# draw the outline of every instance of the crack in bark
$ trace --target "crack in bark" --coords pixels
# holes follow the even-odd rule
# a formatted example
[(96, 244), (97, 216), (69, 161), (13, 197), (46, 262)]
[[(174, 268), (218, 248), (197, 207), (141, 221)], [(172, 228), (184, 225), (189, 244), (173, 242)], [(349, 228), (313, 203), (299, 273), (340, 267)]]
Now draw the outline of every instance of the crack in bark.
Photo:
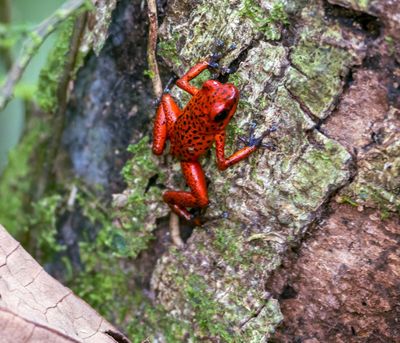
[[(94, 333), (90, 335), (85, 337), (84, 339), (87, 339), (92, 337), (101, 331), (100, 330), (100, 329), (104, 321), (104, 319), (103, 318), (99, 318), (101, 319), (97, 328), (94, 332)], [(83, 316), (82, 318), (84, 318)]]
[(298, 96), (297, 96), (284, 84), (283, 86), (293, 100), (299, 105), (301, 109), (315, 124), (314, 128), (320, 127), (319, 126), (321, 119), (315, 116), (307, 106), (300, 100)]
[(47, 316), (47, 313), (50, 309), (54, 309), (58, 307), (58, 305), (62, 303), (66, 298), (72, 294), (74, 293), (71, 291), (68, 292), (68, 293), (61, 297), (61, 299), (57, 301), (55, 305), (47, 307), (45, 310), (44, 315)]
[(42, 273), (43, 269), (44, 268), (40, 268), (38, 272), (34, 277), (33, 275), (31, 282), (30, 280), (27, 284), (21, 285), (25, 288), (26, 288), (34, 282), (38, 276)]
[(4, 264), (0, 266), (1, 267), (5, 265), (7, 265), (7, 261), (10, 256), (16, 251), (18, 250), (18, 248), (22, 245), (18, 242), (15, 248), (10, 252), (6, 255), (5, 262)]
[(69, 340), (74, 343), (81, 343), (83, 342), (77, 340), (69, 335), (63, 333), (53, 328), (34, 321), (33, 321), (21, 316), (10, 310), (1, 306), (0, 307), (0, 313), (2, 312), (7, 313), (12, 316), (20, 319), (29, 324), (33, 325), (33, 330), (32, 335), (36, 328), (40, 328), (50, 332), (55, 335)]
[(252, 315), (247, 318), (246, 318), (241, 322), (239, 324), (239, 328), (242, 332), (243, 331), (245, 326), (253, 320), (257, 318), (265, 307), (266, 307), (266, 303), (267, 301), (271, 299), (271, 294), (268, 293), (264, 300), (265, 302), (265, 303), (258, 308)]

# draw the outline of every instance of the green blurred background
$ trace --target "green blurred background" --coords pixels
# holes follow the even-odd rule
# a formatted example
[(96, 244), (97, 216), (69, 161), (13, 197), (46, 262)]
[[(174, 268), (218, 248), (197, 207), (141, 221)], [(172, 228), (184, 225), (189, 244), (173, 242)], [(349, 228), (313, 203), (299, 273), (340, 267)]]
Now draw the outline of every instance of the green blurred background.
[[(38, 1), (26, 0), (0, 0), (0, 13), (2, 17), (5, 13), (5, 4), (9, 2), (11, 11), (11, 21), (9, 30), (19, 27), (33, 28), (58, 8), (64, 1), (62, 0), (42, 0)], [(26, 103), (23, 99), (17, 97), (9, 103), (5, 110), (0, 111), (0, 175), (7, 162), (7, 156), (10, 149), (17, 144), (24, 128), (24, 123)], [(48, 54), (55, 41), (55, 37), (57, 33), (53, 33), (43, 44), (30, 63), (19, 85), (19, 89), (23, 90), (23, 93), (29, 97), (34, 93), (40, 71), (46, 60)], [(21, 35), (15, 44), (11, 48), (12, 60), (16, 59), (25, 36)], [(4, 56), (0, 56), (0, 82), (2, 83), (6, 74), (6, 65)]]

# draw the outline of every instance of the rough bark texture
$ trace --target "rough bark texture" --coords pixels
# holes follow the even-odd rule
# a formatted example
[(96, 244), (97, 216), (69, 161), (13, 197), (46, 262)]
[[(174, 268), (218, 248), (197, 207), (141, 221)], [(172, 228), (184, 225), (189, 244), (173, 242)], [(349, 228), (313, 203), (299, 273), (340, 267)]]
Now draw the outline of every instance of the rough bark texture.
[(340, 205), (332, 203), (331, 212), (324, 221), (315, 228), (303, 242), (299, 251), (293, 252), (286, 257), (281, 268), (267, 285), (279, 298), (284, 321), (275, 336), (278, 342), (396, 342), (400, 340), (400, 332), (398, 322), (400, 314), (398, 300), (399, 295), (398, 285), (400, 261), (399, 256), (399, 218), (382, 221), (378, 212), (369, 208), (361, 212), (348, 205)]
[(399, 200), (399, 155), (399, 131), (400, 123), (398, 75), (399, 69), (399, 49), (391, 44), (388, 34), (399, 35), (392, 29), (400, 25), (395, 19), (400, 10), (400, 6), (387, 0), (369, 7), (369, 13), (378, 16), (382, 21), (384, 28), (381, 38), (369, 44), (362, 65), (352, 70), (352, 77), (336, 108), (322, 126), (323, 132), (338, 141), (353, 154), (356, 165), (356, 175), (347, 186), (343, 188), (330, 204), (328, 212), (318, 226), (307, 235), (299, 250), (290, 254), (286, 257), (282, 267), (269, 282), (268, 287), (279, 297), (284, 320), (275, 337), (278, 342), (395, 342), (400, 341), (399, 321), (400, 315), (398, 303), (399, 296), (398, 279), (400, 265), (398, 244), (400, 239)]
[[(224, 59), (224, 63), (240, 65), (238, 71), (231, 79), (241, 90), (241, 105), (236, 115), (231, 143), (250, 121), (255, 119), (261, 130), (274, 121), (280, 129), (274, 138), (277, 152), (260, 152), (244, 163), (220, 175), (211, 161), (205, 168), (210, 181), (211, 204), (206, 215), (217, 217), (225, 210), (229, 213), (228, 219), (211, 221), (202, 228), (194, 231), (185, 250), (169, 252), (160, 259), (153, 275), (152, 284), (159, 302), (177, 317), (191, 321), (196, 336), (218, 341), (233, 341), (259, 342), (267, 339), (282, 318), (287, 318), (276, 339), (288, 342), (313, 338), (322, 342), (371, 338), (396, 339), (395, 319), (397, 315), (395, 301), (399, 294), (392, 273), (398, 274), (400, 267), (393, 251), (398, 237), (398, 218), (388, 223), (374, 223), (376, 228), (391, 227), (390, 239), (382, 237), (369, 263), (362, 257), (368, 254), (368, 235), (359, 243), (359, 249), (352, 251), (354, 266), (343, 254), (351, 245), (338, 249), (338, 235), (365, 220), (364, 206), (378, 208), (381, 216), (397, 216), (399, 188), (398, 149), (398, 83), (394, 79), (399, 67), (393, 27), (399, 27), (398, 16), (400, 9), (390, 2), (341, 2), (341, 6), (325, 1), (259, 1), (213, 2), (171, 1), (161, 32), (160, 53), (178, 74), (209, 54), (214, 39), (237, 43), (237, 49)], [(282, 306), (282, 315), (276, 300), (285, 296), (285, 290), (271, 292), (274, 281), (268, 281), (272, 271), (278, 267), (291, 246), (298, 246), (308, 229), (325, 220), (329, 222), (319, 227), (328, 231), (317, 252), (311, 251), (290, 270), (277, 271), (275, 275), (297, 275), (310, 283), (297, 285), (305, 293), (299, 300), (302, 306), (296, 311), (289, 305)], [(357, 294), (357, 300), (380, 290), (385, 293), (382, 307), (368, 311), (374, 300), (359, 308), (346, 307), (346, 300)], [(387, 275), (384, 286), (373, 273), (390, 255), (393, 263), (381, 273)], [(335, 200), (359, 206), (352, 209), (350, 205), (333, 206), (331, 218), (326, 215), (330, 198), (340, 191)], [(318, 281), (321, 297), (315, 296), (310, 279), (303, 268)], [(325, 261), (334, 265), (322, 270), (308, 269), (303, 260), (314, 266), (323, 266)], [(340, 224), (342, 206), (349, 212), (348, 225)], [(347, 269), (349, 280), (340, 287), (340, 277)], [(373, 321), (386, 311), (377, 329)], [(174, 94), (184, 103), (187, 98), (177, 90)], [(364, 282), (368, 282), (368, 289), (362, 292)], [(344, 326), (348, 331), (337, 333)], [(335, 295), (341, 299), (330, 302)], [(330, 249), (332, 254), (320, 253)]]

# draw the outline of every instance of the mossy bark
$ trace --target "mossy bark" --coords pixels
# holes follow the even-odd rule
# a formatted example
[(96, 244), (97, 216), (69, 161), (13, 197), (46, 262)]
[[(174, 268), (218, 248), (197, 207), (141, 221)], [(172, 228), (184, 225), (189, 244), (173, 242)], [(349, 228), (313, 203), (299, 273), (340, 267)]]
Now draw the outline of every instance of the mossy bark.
[[(357, 204), (369, 206), (381, 208), (384, 216), (398, 216), (398, 168), (385, 170), (384, 163), (395, 164), (399, 156), (393, 121), (399, 111), (394, 107), (381, 114), (387, 121), (384, 141), (380, 143), (379, 152), (360, 156), (321, 129), (345, 96), (353, 74), (363, 65), (377, 45), (381, 44), (381, 54), (385, 55), (384, 31), (381, 20), (386, 20), (388, 28), (395, 24), (396, 17), (376, 17), (384, 11), (377, 3), (357, 2), (346, 2), (345, 8), (322, 1), (231, 1), (171, 1), (161, 31), (160, 54), (174, 71), (180, 75), (197, 61), (207, 58), (215, 40), (223, 40), (228, 45), (235, 43), (237, 48), (221, 61), (223, 65), (239, 64), (238, 72), (230, 78), (241, 91), (239, 108), (230, 127), (231, 144), (237, 142), (238, 134), (246, 131), (249, 122), (255, 121), (261, 133), (273, 122), (280, 128), (272, 138), (276, 151), (259, 151), (251, 156), (248, 161), (221, 173), (216, 170), (214, 158), (207, 159), (203, 164), (208, 178), (211, 203), (207, 211), (209, 218), (219, 218), (225, 212), (228, 218), (210, 221), (201, 228), (195, 229), (185, 250), (172, 249), (159, 260), (152, 279), (152, 286), (156, 293), (158, 302), (176, 317), (192, 323), (195, 337), (229, 341), (258, 342), (267, 340), (282, 319), (278, 304), (265, 286), (271, 273), (279, 266), (289, 247), (298, 245), (307, 231), (324, 218), (324, 211), (333, 195), (340, 193), (338, 200), (350, 198)], [(188, 98), (180, 90), (174, 90), (173, 94), (183, 107)], [(200, 299), (192, 295), (196, 290), (205, 296)]]

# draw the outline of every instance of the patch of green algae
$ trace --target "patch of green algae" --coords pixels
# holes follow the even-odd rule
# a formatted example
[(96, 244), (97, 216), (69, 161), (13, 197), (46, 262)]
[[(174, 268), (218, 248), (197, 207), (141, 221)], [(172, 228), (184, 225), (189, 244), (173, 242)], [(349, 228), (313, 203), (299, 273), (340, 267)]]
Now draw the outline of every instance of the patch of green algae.
[(281, 25), (289, 25), (290, 23), (287, 12), (285, 11), (285, 7), (283, 2), (279, 1), (271, 3), (272, 7), (267, 11), (260, 6), (259, 2), (252, 0), (246, 0), (242, 2), (242, 3), (239, 15), (245, 17), (250, 18), (253, 22), (258, 30), (265, 35), (266, 39), (273, 40), (277, 40), (281, 38), (280, 31)]
[(134, 294), (130, 294), (130, 297), (134, 298), (134, 302), (130, 311), (130, 319), (125, 327), (130, 339), (133, 343), (141, 343), (146, 341), (146, 339), (152, 342), (162, 339), (162, 342), (171, 343), (180, 342), (184, 342), (187, 338), (192, 336), (192, 331), (189, 324), (175, 319), (159, 306), (155, 306), (142, 294), (136, 291)]
[(58, 236), (57, 223), (59, 210), (62, 205), (62, 196), (58, 194), (53, 194), (53, 195), (41, 198), (39, 201), (32, 203), (32, 212), (29, 224), (29, 229), (32, 234), (36, 236), (36, 245), (40, 252), (40, 259), (42, 264), (53, 261), (57, 253), (59, 253), (65, 250), (65, 246), (59, 243), (57, 236)]
[(180, 61), (177, 56), (176, 53), (177, 48), (176, 48), (179, 36), (175, 33), (170, 40), (162, 41), (157, 45), (157, 53), (165, 58), (169, 61), (172, 61), (174, 65), (179, 65)]
[(319, 118), (324, 118), (329, 114), (336, 101), (336, 97), (340, 94), (340, 90), (342, 87), (342, 81), (353, 58), (350, 53), (338, 48), (330, 46), (321, 46), (312, 42), (302, 42), (295, 47), (290, 55), (292, 66), (289, 71), (286, 83), (288, 90), (306, 106), (313, 115)]
[(222, 323), (217, 319), (225, 314), (223, 310), (213, 299), (212, 295), (208, 293), (209, 291), (206, 282), (198, 275), (191, 275), (185, 280), (177, 280), (177, 284), (182, 286), (184, 294), (194, 313), (195, 326), (198, 326), (199, 334), (205, 336), (209, 334), (220, 338), (228, 342), (232, 340), (229, 327), (226, 323)]

